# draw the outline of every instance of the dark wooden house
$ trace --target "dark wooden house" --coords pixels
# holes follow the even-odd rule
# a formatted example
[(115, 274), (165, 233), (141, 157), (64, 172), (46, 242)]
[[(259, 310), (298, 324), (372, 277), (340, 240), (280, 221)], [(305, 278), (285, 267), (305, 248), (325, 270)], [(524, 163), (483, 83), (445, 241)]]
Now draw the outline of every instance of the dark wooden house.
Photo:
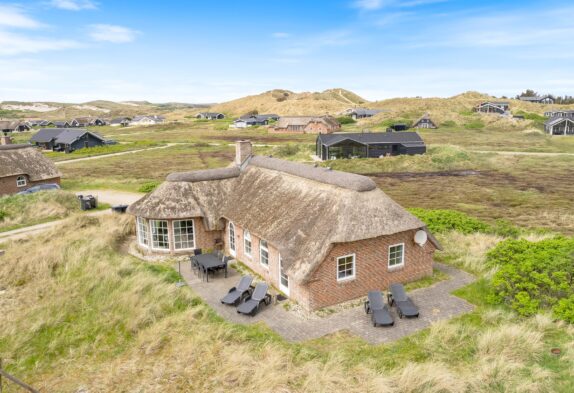
[(97, 134), (84, 129), (54, 128), (50, 128), (48, 129), (41, 129), (31, 138), (30, 142), (38, 146), (48, 150), (61, 151), (68, 153), (79, 149), (100, 146), (107, 144), (104, 138)]
[(353, 158), (377, 158), (387, 156), (424, 154), (426, 151), (426, 145), (418, 133), (414, 132), (406, 132), (402, 133), (351, 133), (319, 134), (316, 140), (316, 154), (323, 160)]

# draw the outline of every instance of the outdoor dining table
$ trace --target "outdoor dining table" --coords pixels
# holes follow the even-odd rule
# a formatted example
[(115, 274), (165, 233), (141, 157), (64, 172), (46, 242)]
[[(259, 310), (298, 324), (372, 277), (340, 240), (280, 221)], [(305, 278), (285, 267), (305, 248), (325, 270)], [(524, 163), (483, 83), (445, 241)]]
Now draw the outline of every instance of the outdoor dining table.
[(209, 271), (212, 270), (219, 269), (223, 268), (225, 272), (225, 277), (227, 277), (227, 260), (223, 261), (221, 256), (215, 254), (210, 253), (206, 254), (201, 254), (190, 257), (196, 260), (199, 265), (205, 273), (207, 283), (209, 280)]

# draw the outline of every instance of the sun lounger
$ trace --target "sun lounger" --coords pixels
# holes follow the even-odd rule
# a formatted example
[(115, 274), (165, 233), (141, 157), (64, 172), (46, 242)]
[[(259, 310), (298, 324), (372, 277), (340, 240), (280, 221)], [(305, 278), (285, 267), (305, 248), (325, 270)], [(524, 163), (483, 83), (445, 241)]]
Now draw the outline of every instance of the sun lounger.
[(365, 310), (367, 314), (371, 314), (371, 318), (374, 326), (393, 326), (394, 322), (393, 318), (388, 307), (384, 302), (382, 294), (380, 291), (370, 291), (368, 294), (368, 300), (364, 303)]
[(243, 314), (254, 316), (259, 310), (261, 303), (270, 303), (270, 295), (267, 294), (268, 284), (261, 282), (256, 285), (256, 286), (251, 296), (247, 297), (245, 301), (239, 305), (236, 312)]
[(392, 284), (390, 287), (390, 293), (388, 296), (388, 302), (391, 306), (394, 305), (396, 306), (400, 319), (404, 316), (409, 317), (419, 317), (419, 309), (414, 303), (407, 295), (402, 284)]
[(249, 294), (250, 286), (253, 280), (253, 276), (243, 276), (237, 286), (230, 289), (228, 293), (221, 299), (221, 303), (229, 305), (237, 306), (245, 296)]

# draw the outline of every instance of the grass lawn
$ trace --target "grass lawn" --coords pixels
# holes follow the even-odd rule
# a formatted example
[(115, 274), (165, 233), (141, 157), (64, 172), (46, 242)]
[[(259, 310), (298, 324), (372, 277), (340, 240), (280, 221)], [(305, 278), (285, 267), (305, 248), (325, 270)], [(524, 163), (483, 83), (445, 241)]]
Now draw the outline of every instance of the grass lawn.
[(138, 141), (136, 142), (129, 142), (113, 145), (98, 146), (96, 147), (79, 149), (67, 154), (63, 152), (45, 152), (44, 154), (55, 162), (59, 161), (70, 160), (94, 156), (118, 153), (135, 150), (146, 149), (152, 147), (162, 146), (161, 143), (150, 141)]
[[(247, 326), (231, 324), (219, 317), (187, 288), (174, 285), (179, 279), (168, 262), (151, 266), (123, 253), (122, 243), (133, 231), (133, 218), (123, 217), (79, 217), (58, 229), (58, 238), (47, 232), (23, 242), (8, 244), (0, 269), (3, 292), (0, 296), (0, 313), (9, 317), (0, 319), (0, 349), (6, 369), (43, 391), (73, 392), (79, 389), (106, 391), (130, 391), (142, 386), (152, 386), (159, 391), (285, 391), (298, 392), (321, 391), (372, 392), (486, 392), (497, 391), (568, 392), (574, 382), (574, 327), (556, 322), (544, 314), (522, 319), (502, 306), (490, 306), (484, 300), (487, 287), (484, 278), (457, 293), (477, 305), (475, 311), (389, 344), (374, 346), (346, 333), (341, 332), (308, 342), (290, 344), (260, 323)], [(449, 244), (460, 239), (446, 233), (441, 241)], [(459, 251), (449, 259), (465, 258), (469, 253)], [(556, 346), (563, 352), (558, 356), (549, 353)]]

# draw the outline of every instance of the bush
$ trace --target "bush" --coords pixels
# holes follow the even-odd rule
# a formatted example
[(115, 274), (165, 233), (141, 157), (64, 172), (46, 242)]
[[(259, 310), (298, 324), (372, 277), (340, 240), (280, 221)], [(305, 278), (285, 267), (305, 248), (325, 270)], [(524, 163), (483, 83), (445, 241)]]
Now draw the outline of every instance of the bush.
[(430, 210), (418, 208), (407, 209), (426, 224), (431, 232), (438, 233), (444, 233), (454, 230), (466, 234), (477, 232), (490, 233), (492, 229), (489, 225), (475, 218), (471, 217), (464, 213), (452, 210), (440, 209), (434, 210)]
[(451, 120), (447, 120), (440, 124), (441, 127), (449, 128), (450, 127), (456, 127), (457, 125), (455, 121)]
[(356, 123), (356, 119), (355, 121), (352, 117), (346, 116), (342, 116), (335, 119), (342, 125), (348, 124), (352, 124)]
[(490, 300), (496, 303), (505, 303), (522, 315), (532, 315), (543, 309), (551, 309), (556, 317), (574, 324), (574, 238), (558, 237), (537, 242), (509, 239), (501, 242), (487, 254), (487, 264), (498, 269), (492, 280), (493, 294)]
[(474, 120), (465, 124), (464, 127), (467, 129), (481, 129), (485, 127), (485, 124), (480, 120)]
[(286, 144), (279, 147), (278, 146), (277, 153), (278, 155), (284, 157), (296, 155), (300, 150), (300, 145), (294, 144)]
[(143, 184), (138, 188), (138, 192), (147, 193), (148, 193), (156, 189), (161, 183), (162, 182), (156, 181), (151, 181)]

